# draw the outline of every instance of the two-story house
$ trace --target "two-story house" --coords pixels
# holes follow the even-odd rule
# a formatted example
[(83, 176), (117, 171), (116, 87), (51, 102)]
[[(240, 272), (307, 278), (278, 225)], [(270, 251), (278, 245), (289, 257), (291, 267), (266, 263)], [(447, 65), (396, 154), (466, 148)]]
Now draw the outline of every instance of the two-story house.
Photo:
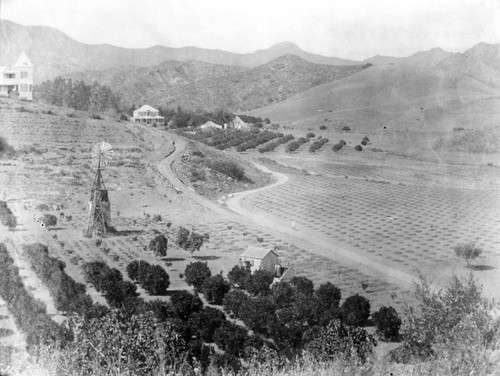
[(11, 66), (0, 66), (0, 96), (8, 97), (12, 97), (16, 96), (20, 99), (31, 100), (33, 99), (33, 65), (28, 57), (23, 51), (15, 64)]
[(129, 120), (132, 122), (147, 124), (158, 125), (164, 125), (164, 117), (160, 116), (158, 110), (148, 105), (144, 105), (133, 112), (133, 117)]

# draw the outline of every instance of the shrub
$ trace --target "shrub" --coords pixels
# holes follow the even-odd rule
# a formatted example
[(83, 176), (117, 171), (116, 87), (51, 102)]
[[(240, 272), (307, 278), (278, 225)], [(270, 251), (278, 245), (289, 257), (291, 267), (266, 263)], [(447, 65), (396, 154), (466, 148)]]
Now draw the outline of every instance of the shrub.
[(17, 220), (15, 216), (10, 209), (5, 201), (0, 201), (0, 222), (5, 226), (12, 230), (17, 226)]
[(158, 234), (160, 235), (157, 235), (150, 241), (149, 246), (149, 250), (153, 252), (157, 258), (159, 256), (163, 257), (166, 257), (167, 253), (168, 245), (168, 240), (164, 235)]
[(36, 221), (39, 222), (42, 227), (48, 227), (46, 228), (52, 227), (57, 225), (57, 218), (55, 215), (49, 214), (45, 214)]
[(355, 294), (355, 295), (348, 297), (344, 302), (341, 307), (342, 311), (343, 322), (348, 325), (355, 326), (363, 326), (367, 324), (368, 319), (370, 315), (370, 304), (368, 300), (359, 294)]
[(217, 160), (211, 160), (206, 162), (209, 168), (225, 175), (239, 181), (243, 180), (245, 177), (245, 172), (243, 168), (235, 162), (228, 160)]
[(205, 279), (211, 277), (211, 272), (206, 263), (198, 261), (198, 262), (191, 263), (187, 265), (184, 274), (186, 283), (191, 286), (191, 285), (196, 289), (194, 290), (200, 291)]
[(365, 136), (361, 142), (361, 145), (366, 146), (370, 141), (371, 140), (367, 137), (369, 136)]
[(377, 333), (383, 339), (389, 341), (397, 341), (399, 338), (399, 331), (401, 324), (401, 320), (398, 315), (395, 309), (391, 307), (382, 306), (379, 310), (372, 315), (373, 321), (376, 327)]
[(315, 136), (315, 134), (311, 132), (310, 132), (306, 134), (306, 137), (309, 138), (314, 138)]
[(322, 125), (318, 128), (321, 130), (327, 130), (327, 127), (324, 125)]
[(363, 149), (364, 148), (360, 145), (357, 145), (353, 148), (357, 151), (362, 151)]
[(181, 226), (178, 231), (176, 239), (176, 242), (178, 246), (188, 251), (192, 254), (196, 251), (199, 251), (203, 244), (209, 240), (209, 236), (208, 233), (202, 234), (197, 233), (194, 231), (190, 231), (185, 228)]
[(225, 281), (223, 277), (219, 274), (215, 275), (216, 276), (206, 278), (203, 282), (201, 289), (207, 300), (210, 304), (214, 304), (218, 305), (222, 304), (223, 300), (225, 296), (230, 290), (230, 286), (229, 282)]
[(350, 127), (348, 126), (344, 126), (342, 129), (342, 131), (347, 132), (351, 131)]
[(336, 152), (341, 150), (346, 144), (347, 143), (343, 140), (340, 140), (338, 144), (333, 145), (332, 150)]
[(461, 243), (456, 246), (453, 248), (455, 252), (456, 255), (462, 258), (466, 261), (467, 267), (470, 267), (470, 261), (475, 259), (479, 257), (482, 253), (483, 251), (480, 247), (476, 247), (474, 242), (470, 242), (468, 243)]
[(274, 279), (274, 277), (272, 273), (268, 271), (264, 270), (256, 270), (247, 280), (245, 284), (245, 288), (250, 294), (257, 295), (267, 295), (270, 291), (270, 286)]
[(10, 155), (14, 154), (14, 148), (8, 144), (4, 137), (0, 137), (0, 156), (5, 155)]
[(305, 349), (318, 361), (331, 361), (335, 359), (339, 356), (345, 359), (356, 357), (363, 361), (372, 354), (374, 345), (376, 345), (375, 340), (363, 329), (345, 325), (338, 320), (333, 320), (326, 328), (322, 328), (313, 338)]

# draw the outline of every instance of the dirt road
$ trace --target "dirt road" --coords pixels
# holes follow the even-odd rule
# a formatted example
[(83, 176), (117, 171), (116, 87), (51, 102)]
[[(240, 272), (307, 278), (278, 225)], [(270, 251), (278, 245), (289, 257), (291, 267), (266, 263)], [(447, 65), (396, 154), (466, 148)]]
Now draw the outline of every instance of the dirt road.
[(175, 138), (175, 151), (157, 164), (158, 171), (175, 186), (178, 191), (203, 207), (207, 208), (229, 220), (236, 221), (245, 225), (261, 229), (290, 243), (316, 254), (339, 261), (347, 266), (353, 267), (365, 274), (373, 276), (405, 288), (411, 288), (419, 279), (415, 276), (384, 264), (359, 254), (338, 244), (323, 234), (307, 230), (296, 229), (291, 226), (261, 214), (257, 214), (250, 209), (242, 206), (241, 201), (248, 196), (264, 190), (271, 189), (279, 185), (287, 183), (289, 179), (287, 175), (272, 171), (261, 165), (255, 164), (257, 168), (274, 176), (275, 181), (270, 185), (252, 190), (236, 193), (230, 196), (225, 203), (226, 207), (211, 201), (197, 194), (181, 182), (172, 170), (172, 162), (181, 155), (186, 145), (182, 139)]

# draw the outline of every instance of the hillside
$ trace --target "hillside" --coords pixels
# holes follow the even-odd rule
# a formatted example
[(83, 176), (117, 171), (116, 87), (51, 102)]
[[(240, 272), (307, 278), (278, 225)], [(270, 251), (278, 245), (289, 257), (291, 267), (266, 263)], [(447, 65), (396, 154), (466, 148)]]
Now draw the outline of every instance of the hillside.
[[(404, 63), (398, 62), (376, 66), (340, 80), (316, 87), (294, 96), (281, 103), (268, 106), (251, 112), (253, 115), (270, 118), (274, 121), (302, 124), (323, 124), (328, 125), (330, 121), (341, 120), (349, 124), (361, 124), (368, 130), (374, 131), (382, 125), (389, 129), (405, 129), (429, 131), (438, 128), (449, 130), (457, 126), (468, 128), (497, 126), (500, 109), (500, 87), (496, 84), (500, 78), (500, 72), (492, 68), (500, 66), (498, 55), (499, 45), (482, 45), (483, 53), (474, 53), (455, 54), (432, 66), (421, 65), (422, 55), (414, 55), (415, 63), (409, 57)], [(478, 45), (469, 51), (477, 51)]]
[(35, 66), (36, 72), (35, 83), (39, 83), (65, 73), (86, 70), (100, 70), (114, 68), (122, 65), (127, 66), (149, 67), (157, 65), (167, 60), (176, 60), (180, 61), (193, 60), (214, 64), (248, 67), (255, 67), (269, 62), (287, 53), (294, 54), (314, 63), (334, 65), (361, 64), (360, 62), (311, 54), (304, 51), (294, 44), (285, 42), (264, 50), (258, 50), (252, 53), (242, 54), (192, 47), (173, 48), (162, 46), (157, 46), (141, 49), (132, 49), (119, 47), (106, 44), (94, 45), (86, 44), (76, 41), (57, 29), (43, 26), (25, 26), (6, 20), (2, 20), (0, 34), (0, 61), (4, 66), (14, 62), (21, 51), (26, 51)]
[(179, 105), (186, 108), (194, 109), (198, 108), (209, 109), (224, 107), (239, 111), (262, 107), (270, 103), (276, 103), (312, 87), (344, 78), (362, 70), (367, 67), (358, 65), (350, 66), (334, 66), (314, 64), (306, 61), (295, 55), (285, 55), (261, 66), (225, 77), (209, 78), (194, 82), (177, 90), (169, 95), (160, 95), (153, 97), (153, 101), (171, 107)]
[(175, 95), (178, 89), (182, 87), (203, 79), (214, 80), (223, 77), (245, 72), (248, 68), (225, 65), (216, 65), (193, 60), (185, 61), (170, 60), (151, 67), (120, 66), (103, 70), (93, 70), (68, 73), (64, 77), (91, 83), (95, 81), (108, 86), (121, 95), (123, 101), (129, 105), (150, 102), (152, 98), (158, 98)]

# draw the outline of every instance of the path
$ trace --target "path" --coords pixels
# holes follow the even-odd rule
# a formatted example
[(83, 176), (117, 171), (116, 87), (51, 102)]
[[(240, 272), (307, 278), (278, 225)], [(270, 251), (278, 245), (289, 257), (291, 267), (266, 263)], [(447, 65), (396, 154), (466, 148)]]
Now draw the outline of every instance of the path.
[(232, 194), (225, 203), (228, 207), (224, 207), (197, 194), (181, 182), (172, 170), (172, 162), (181, 155), (186, 146), (183, 140), (176, 138), (176, 150), (157, 164), (158, 171), (186, 196), (203, 207), (207, 208), (227, 219), (234, 220), (247, 226), (260, 227), (266, 232), (313, 253), (341, 262), (347, 266), (353, 267), (361, 272), (398, 285), (404, 284), (406, 288), (411, 288), (419, 281), (418, 277), (389, 266), (385, 264), (361, 255), (341, 245), (335, 243), (323, 234), (308, 230), (299, 231), (292, 228), (264, 215), (255, 213), (241, 205), (241, 200), (250, 195), (287, 183), (289, 179), (287, 175), (273, 171), (259, 164), (255, 164), (257, 168), (274, 176), (275, 182), (268, 186)]

